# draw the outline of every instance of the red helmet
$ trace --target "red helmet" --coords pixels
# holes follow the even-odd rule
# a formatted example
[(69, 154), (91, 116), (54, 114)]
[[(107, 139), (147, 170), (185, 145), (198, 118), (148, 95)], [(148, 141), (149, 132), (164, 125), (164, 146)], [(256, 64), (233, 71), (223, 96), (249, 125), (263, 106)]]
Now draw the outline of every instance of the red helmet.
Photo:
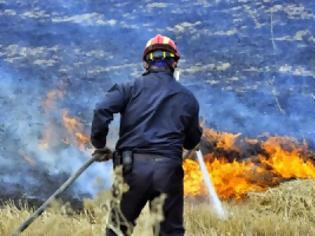
[(174, 41), (168, 37), (158, 34), (155, 37), (150, 39), (146, 44), (143, 55), (143, 60), (146, 61), (147, 61), (147, 55), (152, 52), (159, 50), (169, 52), (170, 56), (173, 57), (174, 57), (175, 61), (178, 61), (180, 58), (180, 54), (178, 50)]

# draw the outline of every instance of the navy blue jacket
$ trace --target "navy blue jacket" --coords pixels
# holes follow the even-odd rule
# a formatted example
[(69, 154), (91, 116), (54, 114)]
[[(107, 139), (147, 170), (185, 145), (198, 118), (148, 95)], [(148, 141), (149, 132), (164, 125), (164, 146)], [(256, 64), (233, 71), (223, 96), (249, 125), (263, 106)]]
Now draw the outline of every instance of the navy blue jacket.
[(182, 85), (174, 79), (172, 74), (167, 72), (153, 72), (131, 82), (119, 85), (115, 84), (106, 94), (102, 102), (96, 105), (92, 124), (91, 139), (92, 144), (97, 148), (103, 148), (106, 144), (106, 136), (108, 132), (108, 127), (113, 118), (113, 113), (121, 113), (121, 118), (119, 138), (116, 148), (118, 150), (132, 150), (138, 153), (158, 154), (170, 157), (181, 157), (183, 147), (187, 149), (192, 149), (199, 143), (202, 131), (199, 125), (199, 105), (196, 99), (192, 93)]

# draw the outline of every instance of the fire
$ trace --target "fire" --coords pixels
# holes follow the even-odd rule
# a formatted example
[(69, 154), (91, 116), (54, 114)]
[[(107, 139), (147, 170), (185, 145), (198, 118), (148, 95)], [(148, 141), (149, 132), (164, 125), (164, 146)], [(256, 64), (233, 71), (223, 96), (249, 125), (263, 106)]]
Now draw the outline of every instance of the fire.
[[(231, 163), (223, 159), (222, 160), (216, 159), (213, 161), (206, 161), (206, 166), (208, 170), (211, 175), (212, 180), (221, 199), (225, 199), (234, 198), (239, 199), (243, 197), (247, 192), (258, 191), (263, 191), (266, 189), (266, 185), (263, 181), (259, 183), (255, 181), (255, 175), (264, 174), (263, 168), (257, 166), (253, 163), (241, 162), (235, 161), (231, 162)], [(199, 170), (199, 166), (197, 162), (192, 160), (187, 160), (184, 162), (185, 178), (184, 177), (185, 184), (185, 192), (186, 196), (202, 196), (206, 194), (205, 186), (204, 188), (203, 183), (203, 178)], [(210, 157), (206, 156), (206, 160)]]
[(305, 160), (303, 155), (307, 149), (307, 145), (298, 145), (293, 139), (286, 137), (271, 137), (262, 145), (269, 154), (270, 154), (270, 158), (266, 159), (262, 159), (262, 162), (272, 167), (274, 173), (278, 174), (287, 179), (294, 178), (315, 178), (315, 166), (311, 160)]
[[(210, 143), (210, 148), (205, 156), (206, 165), (216, 189), (221, 199), (242, 199), (249, 192), (258, 192), (267, 190), (270, 187), (277, 185), (282, 181), (289, 180), (293, 178), (311, 178), (315, 179), (315, 165), (309, 157), (312, 156), (314, 159), (315, 154), (310, 152), (306, 144), (299, 144), (296, 140), (286, 137), (270, 137), (263, 141), (241, 137), (241, 134), (220, 133), (208, 129), (205, 133), (205, 140)], [(201, 173), (197, 161), (190, 159), (186, 159), (183, 165), (185, 172), (184, 183), (185, 181), (185, 195), (188, 197), (205, 196), (206, 192), (204, 187)], [(246, 160), (235, 160), (231, 161), (229, 155), (239, 158)], [(256, 151), (256, 155), (252, 154)]]
[(90, 141), (90, 139), (88, 135), (78, 132), (76, 132), (75, 135), (76, 138), (79, 143), (82, 144), (87, 145)]
[[(74, 144), (81, 150), (86, 149), (90, 144), (90, 139), (88, 135), (84, 133), (84, 125), (79, 118), (74, 117), (70, 116), (68, 110), (62, 111), (61, 119), (63, 126), (66, 129), (61, 129), (59, 121), (51, 119), (43, 130), (41, 137), (39, 140), (39, 148), (44, 149), (52, 149), (59, 146), (62, 143), (67, 145)], [(42, 104), (44, 110), (47, 114), (51, 110), (56, 108), (58, 101), (64, 97), (65, 93), (64, 87), (62, 84), (61, 88), (49, 91), (45, 99)]]
[[(221, 199), (241, 199), (245, 197), (248, 192), (260, 192), (277, 185), (283, 181), (298, 178), (311, 178), (315, 179), (315, 154), (311, 152), (306, 143), (300, 143), (293, 139), (288, 137), (264, 137), (257, 139), (243, 137), (240, 133), (235, 134), (226, 132), (218, 132), (214, 130), (205, 128), (202, 147), (204, 152), (206, 165), (216, 189)], [(61, 128), (59, 121), (55, 123), (50, 122), (48, 128), (44, 130), (42, 138), (39, 143), (40, 147), (44, 149), (54, 147), (58, 147), (60, 141), (67, 145), (73, 144), (82, 151), (90, 146), (90, 138), (85, 132), (85, 126), (79, 118), (69, 115), (69, 112), (66, 110), (62, 112), (62, 124), (65, 129)], [(203, 178), (196, 160), (190, 159), (185, 159), (183, 166), (185, 172), (184, 183), (185, 196), (190, 197), (202, 197), (206, 195), (206, 190), (203, 184)], [(47, 94), (47, 99), (43, 101), (43, 106), (46, 112), (55, 107), (58, 100), (62, 99), (64, 95), (64, 88), (52, 90)], [(33, 164), (31, 158), (22, 156), (28, 163)]]
[[(75, 118), (77, 117), (72, 117), (68, 115), (68, 111), (64, 111), (62, 114), (62, 116), (63, 124), (71, 138), (75, 140), (76, 144), (78, 145), (80, 150), (82, 150), (86, 148), (89, 144), (90, 140), (89, 136), (83, 132), (84, 130), (84, 126), (80, 120), (81, 119)], [(69, 141), (70, 140), (67, 140), (67, 144)]]
[(237, 138), (241, 136), (240, 132), (236, 134), (224, 132), (220, 133), (214, 130), (210, 129), (206, 129), (205, 132), (205, 137), (210, 138), (214, 138), (216, 141), (217, 148), (222, 148), (232, 150), (236, 149), (235, 143), (236, 143)]

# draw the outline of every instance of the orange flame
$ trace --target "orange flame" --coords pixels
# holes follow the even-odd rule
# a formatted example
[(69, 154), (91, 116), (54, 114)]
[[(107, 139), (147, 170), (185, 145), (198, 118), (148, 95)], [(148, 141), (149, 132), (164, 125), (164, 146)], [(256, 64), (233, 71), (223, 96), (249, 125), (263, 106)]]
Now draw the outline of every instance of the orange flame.
[[(293, 139), (286, 137), (269, 137), (265, 142), (254, 139), (249, 139), (243, 138), (243, 141), (249, 145), (257, 145), (260, 141), (260, 153), (254, 156), (250, 155), (246, 161), (227, 161), (230, 149), (234, 151), (238, 150), (242, 151), (237, 141), (241, 139), (240, 134), (220, 133), (210, 130), (206, 130), (205, 135), (206, 140), (213, 143), (214, 149), (205, 155), (206, 165), (216, 189), (221, 199), (229, 199), (233, 198), (238, 199), (245, 197), (248, 192), (259, 191), (264, 191), (269, 187), (277, 185), (282, 181), (294, 178), (311, 178), (315, 179), (315, 165), (307, 156), (308, 148), (306, 144), (301, 144)], [(199, 169), (199, 165), (195, 160), (187, 159), (183, 165), (185, 172), (184, 183), (185, 196), (205, 196), (206, 192), (203, 183), (203, 178)], [(217, 149), (222, 149), (226, 151), (222, 157), (222, 152), (216, 153)]]
[(216, 141), (217, 148), (222, 148), (230, 150), (233, 150), (237, 147), (235, 146), (238, 136), (239, 138), (241, 134), (239, 133), (236, 134), (224, 132), (218, 132), (212, 129), (205, 129), (205, 137), (210, 138), (214, 138)]
[[(209, 162), (207, 160), (206, 165), (208, 171), (211, 175), (212, 180), (219, 195), (223, 199), (235, 198), (238, 199), (242, 198), (247, 192), (258, 191), (264, 191), (266, 188), (264, 183), (256, 183), (254, 176), (257, 175), (263, 174), (264, 170), (260, 167), (254, 166), (256, 165), (252, 163), (240, 162), (234, 161), (230, 163), (224, 160), (214, 159), (216, 160)], [(207, 193), (203, 184), (203, 178), (199, 169), (199, 166), (197, 162), (192, 160), (186, 160), (184, 163), (185, 177), (184, 179), (185, 183), (185, 188), (184, 188), (186, 196), (203, 196)]]
[(262, 162), (272, 167), (274, 173), (278, 174), (287, 179), (294, 178), (311, 178), (315, 179), (315, 167), (312, 161), (304, 158), (303, 154), (306, 149), (307, 151), (307, 145), (298, 145), (295, 140), (287, 137), (271, 137), (262, 145), (269, 154), (270, 154), (270, 158), (266, 159), (262, 158)]
[(85, 134), (78, 132), (76, 132), (75, 135), (77, 140), (80, 144), (84, 144), (85, 145), (89, 144), (90, 140), (89, 136)]
[[(84, 127), (84, 126), (81, 121), (77, 118), (76, 117), (72, 117), (68, 115), (68, 111), (64, 111), (62, 115), (63, 123), (64, 126), (68, 132), (70, 136), (74, 139), (75, 139), (76, 144), (78, 145), (80, 150), (82, 150), (86, 148), (89, 144), (90, 140), (89, 136), (87, 134), (83, 133)], [(66, 141), (69, 142), (69, 140)]]

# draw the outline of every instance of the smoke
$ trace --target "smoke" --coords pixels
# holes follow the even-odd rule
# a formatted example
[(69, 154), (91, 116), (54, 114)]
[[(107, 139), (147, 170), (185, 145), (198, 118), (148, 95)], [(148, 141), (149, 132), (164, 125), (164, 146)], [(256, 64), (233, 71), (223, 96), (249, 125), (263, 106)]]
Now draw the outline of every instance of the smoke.
[[(38, 197), (46, 197), (47, 193), (52, 192), (51, 188), (57, 186), (71, 173), (77, 170), (90, 155), (91, 150), (80, 150), (71, 135), (65, 131), (66, 129), (62, 123), (62, 108), (68, 104), (63, 104), (62, 100), (58, 102), (58, 97), (47, 97), (47, 93), (49, 89), (44, 81), (35, 80), (29, 81), (17, 78), (20, 77), (15, 74), (14, 76), (1, 70), (0, 92), (1, 96), (2, 110), (1, 123), (2, 131), (0, 135), (1, 139), (1, 154), (0, 158), (1, 168), (1, 187), (9, 192), (16, 191), (28, 197), (34, 195)], [(73, 197), (77, 197), (83, 194), (95, 194), (99, 188), (108, 188), (110, 184), (111, 164), (94, 164), (80, 177), (72, 189)], [(103, 184), (100, 186), (96, 186), (96, 179), (100, 179)], [(44, 137), (48, 131), (49, 136)], [(53, 99), (49, 103), (47, 99)], [(44, 107), (49, 104), (52, 107)], [(65, 138), (69, 139), (65, 144)]]
[(201, 115), (205, 120), (208, 126), (218, 130), (225, 131), (239, 132), (252, 137), (268, 133), (274, 135), (286, 135), (294, 137), (301, 140), (305, 140), (314, 145), (314, 119), (315, 103), (313, 98), (308, 94), (290, 94), (288, 97), (288, 91), (283, 89), (277, 94), (277, 98), (282, 105), (283, 113), (279, 108), (272, 93), (268, 87), (260, 89), (249, 94), (238, 94), (232, 91), (225, 91), (220, 88), (214, 88), (210, 86), (193, 85), (189, 84), (187, 86), (191, 88), (198, 97), (201, 105)]

